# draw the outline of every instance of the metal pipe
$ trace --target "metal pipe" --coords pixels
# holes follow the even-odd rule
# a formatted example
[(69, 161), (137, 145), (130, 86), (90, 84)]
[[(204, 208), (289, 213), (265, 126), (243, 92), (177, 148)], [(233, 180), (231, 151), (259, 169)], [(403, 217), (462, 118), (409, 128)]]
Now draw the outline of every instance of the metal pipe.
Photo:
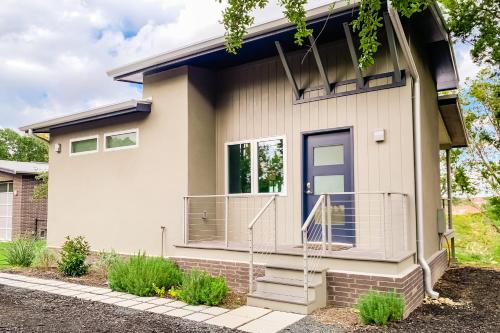
[(163, 259), (164, 255), (164, 238), (165, 228), (166, 228), (165, 226), (161, 226), (161, 256)]
[(417, 255), (418, 261), (424, 273), (424, 284), (426, 293), (433, 298), (439, 298), (439, 293), (433, 290), (431, 269), (425, 259), (424, 246), (423, 215), (423, 195), (422, 182), (423, 178), (422, 173), (422, 149), (421, 126), (421, 90), (420, 79), (416, 65), (402, 25), (398, 13), (392, 5), (391, 0), (387, 0), (387, 5), (389, 14), (400, 45), (411, 75), (414, 80), (414, 84), (413, 99), (414, 103), (413, 107), (414, 137), (415, 172), (416, 218), (417, 229), (416, 227)]
[(228, 212), (229, 206), (228, 208), (229, 203), (229, 199), (227, 195), (225, 198), (225, 213), (224, 217), (225, 229), (225, 247), (228, 248), (229, 237), (228, 236)]
[[(450, 151), (450, 149), (446, 149), (446, 165), (447, 173), (446, 177), (447, 181), (447, 194), (448, 222), (448, 229), (453, 229), (452, 212), (452, 197), (451, 174)], [(451, 255), (453, 260), (456, 260), (455, 251), (455, 240), (453, 236), (451, 239)]]

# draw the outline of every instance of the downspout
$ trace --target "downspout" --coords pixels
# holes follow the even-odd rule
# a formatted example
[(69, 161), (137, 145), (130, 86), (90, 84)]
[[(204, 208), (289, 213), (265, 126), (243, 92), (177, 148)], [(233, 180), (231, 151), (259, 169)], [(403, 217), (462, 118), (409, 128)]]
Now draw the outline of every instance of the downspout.
[(415, 62), (402, 25), (400, 20), (399, 15), (393, 6), (391, 0), (387, 1), (389, 15), (404, 56), (408, 65), (410, 73), (414, 80), (413, 93), (413, 101), (414, 145), (415, 167), (416, 223), (417, 256), (418, 262), (422, 268), (424, 275), (424, 285), (426, 293), (434, 299), (439, 297), (439, 293), (433, 290), (431, 270), (425, 258), (424, 249), (423, 212), (422, 165), (422, 149), (421, 126), (421, 99), (420, 94), (421, 88), (420, 83), (420, 79)]

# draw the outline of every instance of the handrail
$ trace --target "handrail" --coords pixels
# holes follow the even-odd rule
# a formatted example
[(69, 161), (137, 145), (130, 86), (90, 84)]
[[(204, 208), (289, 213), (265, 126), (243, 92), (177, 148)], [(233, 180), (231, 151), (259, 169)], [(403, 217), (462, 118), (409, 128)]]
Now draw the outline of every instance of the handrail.
[(302, 232), (306, 231), (309, 225), (313, 219), (316, 212), (320, 206), (321, 206), (325, 199), (325, 194), (322, 194), (314, 206), (306, 220), (301, 230)]
[(266, 210), (276, 198), (276, 195), (273, 195), (263, 207), (257, 214), (248, 226), (248, 229), (252, 229), (254, 225), (264, 213)]
[(277, 194), (269, 194), (265, 193), (267, 194), (222, 194), (202, 195), (187, 195), (182, 197), (185, 198), (218, 198), (222, 197), (237, 198), (256, 198), (260, 197), (277, 196)]

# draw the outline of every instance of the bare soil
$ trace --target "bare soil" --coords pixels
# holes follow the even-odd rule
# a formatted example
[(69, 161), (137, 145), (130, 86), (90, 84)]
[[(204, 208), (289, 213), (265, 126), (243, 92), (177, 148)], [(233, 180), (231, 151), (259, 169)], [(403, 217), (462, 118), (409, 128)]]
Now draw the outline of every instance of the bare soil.
[(391, 323), (386, 327), (367, 326), (360, 324), (356, 310), (350, 309), (324, 308), (314, 313), (311, 317), (321, 323), (342, 328), (346, 331), (363, 332), (430, 332), (434, 331), (445, 332), (500, 332), (500, 270), (496, 269), (476, 267), (455, 267), (448, 270), (435, 286), (441, 297), (437, 300), (426, 299), (422, 305), (413, 312), (403, 322)]
[(16, 288), (0, 285), (0, 332), (44, 332), (53, 333), (66, 332), (70, 333), (83, 332), (115, 332), (119, 333), (146, 332), (163, 332), (167, 333), (182, 332), (237, 332), (233, 330), (217, 327), (180, 318), (129, 309), (97, 302), (92, 302), (70, 297), (59, 296), (38, 291)]

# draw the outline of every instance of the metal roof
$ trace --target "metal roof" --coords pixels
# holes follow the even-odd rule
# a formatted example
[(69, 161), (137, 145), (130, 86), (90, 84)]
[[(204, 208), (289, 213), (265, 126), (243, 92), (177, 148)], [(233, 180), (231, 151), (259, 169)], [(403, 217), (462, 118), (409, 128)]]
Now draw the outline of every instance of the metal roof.
[(144, 113), (149, 113), (151, 109), (152, 100), (130, 100), (124, 102), (100, 107), (77, 113), (71, 114), (67, 116), (60, 117), (28, 125), (21, 127), (20, 130), (25, 132), (42, 133), (49, 133), (52, 129), (85, 123), (93, 121), (127, 114), (143, 112)]
[(41, 172), (48, 171), (49, 168), (48, 163), (40, 162), (23, 162), (4, 160), (0, 160), (0, 172), (3, 172), (13, 174), (37, 174)]

